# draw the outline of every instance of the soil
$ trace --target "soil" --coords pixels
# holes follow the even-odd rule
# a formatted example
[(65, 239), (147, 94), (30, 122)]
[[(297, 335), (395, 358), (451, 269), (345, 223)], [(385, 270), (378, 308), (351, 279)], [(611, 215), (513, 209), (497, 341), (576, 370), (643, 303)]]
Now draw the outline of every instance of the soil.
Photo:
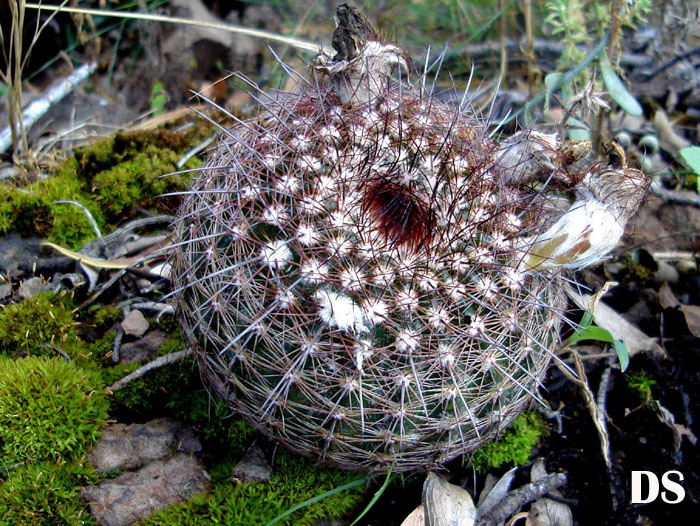
[[(620, 283), (603, 300), (660, 344), (658, 350), (644, 349), (632, 355), (626, 373), (622, 373), (604, 344), (580, 347), (590, 387), (595, 394), (607, 369), (610, 375), (605, 400), (612, 466), (608, 471), (602, 455), (600, 438), (579, 388), (564, 377), (555, 366), (551, 369), (543, 396), (560, 419), (549, 419), (550, 430), (532, 457), (544, 457), (549, 472), (564, 470), (569, 480), (562, 490), (563, 500), (571, 506), (576, 525), (666, 525), (700, 510), (700, 457), (696, 440), (700, 418), (700, 342), (696, 309), (700, 309), (700, 279), (697, 252), (700, 247), (700, 208), (696, 205), (678, 203), (652, 196), (640, 211), (614, 258), (573, 277), (581, 284), (595, 291), (612, 278)], [(100, 40), (73, 52), (73, 58), (96, 58), (100, 67), (93, 81), (94, 94), (73, 93), (31, 132), (33, 141), (62, 128), (74, 107), (102, 134), (107, 126), (126, 126), (149, 110), (152, 99), (151, 88), (158, 79), (166, 86), (169, 110), (191, 103), (189, 89), (200, 90), (233, 68), (264, 83), (279, 72), (268, 59), (265, 43), (238, 38), (236, 46), (222, 37), (209, 41), (200, 34), (183, 39), (190, 45), (180, 54), (168, 46), (181, 39), (178, 28), (141, 23), (108, 30)], [(670, 68), (653, 79), (633, 84), (645, 105), (645, 117), (631, 130), (634, 140), (653, 128), (652, 115), (660, 107), (675, 116), (674, 133), (689, 143), (698, 144), (700, 73), (697, 59), (689, 64), (694, 68), (694, 83), (679, 84)], [(361, 523), (371, 525), (398, 525), (420, 502), (423, 477), (413, 476), (391, 485)], [(685, 497), (680, 504), (669, 504), (660, 498), (650, 503), (631, 503), (631, 472), (648, 471), (659, 477), (672, 470), (681, 473)], [(214, 17), (282, 32), (288, 28), (284, 14), (271, 7), (242, 3), (209, 2)], [(253, 101), (230, 83), (208, 92), (211, 98), (245, 113)], [(482, 483), (468, 468), (456, 460), (444, 471), (450, 480), (478, 492)], [(662, 141), (660, 153), (649, 156), (661, 172), (680, 167), (677, 150)], [(34, 79), (32, 88), (38, 95), (44, 86), (66, 74), (65, 66), (55, 64)], [(629, 385), (629, 377), (643, 373), (654, 380), (648, 401)], [(684, 195), (684, 180), (657, 178), (671, 190)], [(514, 485), (527, 482), (527, 466), (520, 470)], [(64, 37), (59, 28), (71, 25), (62, 17), (55, 29)], [(107, 117), (102, 109), (106, 100), (112, 109)], [(669, 290), (678, 303), (666, 302)], [(654, 59), (662, 62), (664, 55), (656, 53)], [(315, 14), (322, 21), (327, 11)], [(648, 46), (641, 54), (655, 52)], [(60, 38), (51, 32), (44, 38)], [(45, 50), (47, 46), (41, 41), (37, 47)], [(640, 71), (628, 71), (630, 78)]]

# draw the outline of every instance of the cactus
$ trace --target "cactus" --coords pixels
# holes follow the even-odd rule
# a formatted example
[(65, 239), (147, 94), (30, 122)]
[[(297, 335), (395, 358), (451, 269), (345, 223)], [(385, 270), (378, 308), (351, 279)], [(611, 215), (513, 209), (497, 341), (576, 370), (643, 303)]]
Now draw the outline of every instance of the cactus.
[[(642, 173), (626, 167), (621, 159), (579, 170), (576, 155), (552, 135), (526, 130), (499, 142), (487, 118), (478, 118), (466, 98), (457, 106), (438, 101), (423, 78), (409, 84), (410, 61), (398, 47), (381, 43), (376, 32), (356, 11), (344, 5), (338, 10), (339, 25), (333, 39), (336, 56), (318, 55), (309, 79), (289, 70), (297, 85), (291, 92), (260, 96), (261, 115), (223, 130), (217, 145), (186, 195), (178, 215), (173, 273), (178, 316), (207, 385), (258, 430), (294, 451), (340, 467), (377, 471), (433, 468), (498, 436), (538, 394), (565, 314), (562, 269), (581, 267), (602, 257), (619, 240), (624, 224), (640, 204), (647, 182)], [(557, 195), (574, 186), (577, 197), (567, 212), (562, 211)]]

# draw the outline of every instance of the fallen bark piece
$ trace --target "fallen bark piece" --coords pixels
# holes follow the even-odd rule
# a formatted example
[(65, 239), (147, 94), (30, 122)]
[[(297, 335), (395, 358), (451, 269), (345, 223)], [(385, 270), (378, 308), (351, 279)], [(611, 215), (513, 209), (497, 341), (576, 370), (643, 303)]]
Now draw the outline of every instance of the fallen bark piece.
[(201, 449), (201, 445), (189, 427), (173, 419), (167, 418), (159, 418), (144, 424), (114, 424), (107, 427), (103, 432), (102, 436), (88, 457), (99, 474), (118, 469), (127, 470), (138, 468), (152, 461), (164, 459), (177, 451), (188, 453), (198, 453)]
[(89, 502), (89, 510), (100, 526), (128, 526), (144, 519), (156, 511), (183, 501), (195, 494), (208, 491), (210, 487), (209, 477), (198, 460), (186, 454), (179, 453), (165, 460), (154, 461), (138, 471), (125, 473), (113, 479), (102, 480), (99, 484), (85, 487), (81, 490), (81, 498)]

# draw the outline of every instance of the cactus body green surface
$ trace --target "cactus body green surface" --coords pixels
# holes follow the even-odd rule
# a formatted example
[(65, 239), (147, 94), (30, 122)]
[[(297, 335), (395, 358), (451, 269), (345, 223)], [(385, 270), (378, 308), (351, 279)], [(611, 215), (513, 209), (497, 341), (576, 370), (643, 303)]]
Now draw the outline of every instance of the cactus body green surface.
[(189, 192), (177, 225), (178, 251), (175, 263), (180, 318), (209, 385), (255, 426), (297, 451), (340, 465), (367, 469), (410, 468), (439, 463), (490, 440), (512, 421), (534, 395), (543, 376), (559, 327), (561, 296), (558, 279), (550, 274), (523, 274), (518, 265), (524, 254), (521, 232), (542, 220), (542, 205), (528, 184), (503, 184), (493, 166), (496, 147), (480, 125), (462, 113), (419, 94), (390, 92), (372, 107), (343, 108), (331, 89), (310, 88), (268, 104), (270, 114), (229, 131)]
[[(337, 465), (358, 469), (403, 471), (439, 465), (496, 437), (536, 396), (556, 345), (564, 307), (561, 269), (590, 265), (614, 247), (645, 193), (645, 175), (624, 165), (624, 160), (590, 166), (586, 172), (571, 167), (583, 155), (561, 145), (554, 135), (524, 130), (503, 141), (494, 138), (493, 124), (476, 116), (465, 96), (459, 104), (440, 102), (422, 77), (414, 84), (390, 76), (393, 68), (408, 69), (409, 61), (401, 49), (369, 40), (377, 36), (357, 12), (345, 4), (338, 8), (339, 25), (333, 39), (335, 58), (321, 53), (314, 61), (314, 75), (308, 80), (288, 69), (297, 84), (291, 92), (260, 96), (261, 115), (226, 130), (187, 194), (178, 215), (173, 272), (180, 321), (207, 383), (257, 429), (297, 452)], [(576, 187), (576, 200), (566, 212), (557, 204), (564, 188)]]

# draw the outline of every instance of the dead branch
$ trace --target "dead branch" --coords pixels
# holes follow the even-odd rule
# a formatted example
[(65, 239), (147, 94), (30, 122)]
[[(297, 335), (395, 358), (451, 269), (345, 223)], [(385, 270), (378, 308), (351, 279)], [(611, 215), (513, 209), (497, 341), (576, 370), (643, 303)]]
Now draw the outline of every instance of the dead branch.
[(125, 387), (128, 383), (141, 377), (152, 370), (157, 369), (183, 359), (193, 354), (192, 349), (187, 349), (162, 356), (146, 364), (124, 377), (117, 381), (105, 390), (106, 394), (111, 394)]
[(556, 489), (565, 485), (567, 480), (567, 475), (564, 473), (556, 473), (547, 475), (538, 481), (527, 484), (508, 493), (502, 501), (485, 516), (479, 517), (476, 526), (495, 526), (502, 523), (509, 517), (518, 511), (522, 506), (535, 501), (546, 495)]

